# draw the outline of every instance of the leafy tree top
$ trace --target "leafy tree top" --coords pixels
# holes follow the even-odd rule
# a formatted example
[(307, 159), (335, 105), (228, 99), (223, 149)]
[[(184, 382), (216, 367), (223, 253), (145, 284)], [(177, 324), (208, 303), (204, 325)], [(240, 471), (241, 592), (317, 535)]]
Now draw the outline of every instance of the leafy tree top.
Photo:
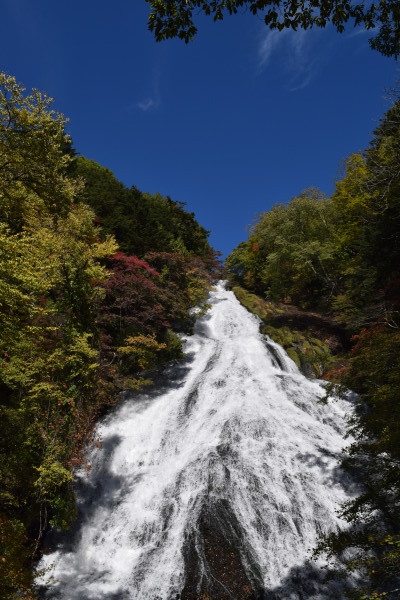
[(71, 143), (69, 136), (65, 134), (66, 121), (63, 116), (51, 109), (52, 99), (35, 89), (29, 94), (25, 94), (25, 89), (16, 82), (15, 78), (4, 73), (0, 73), (0, 220), (6, 223), (13, 229), (18, 231), (29, 221), (33, 213), (42, 210), (58, 216), (66, 214), (70, 209), (72, 201), (80, 186), (79, 181), (74, 181), (67, 176), (68, 167), (73, 159), (67, 151)]
[(187, 42), (198, 32), (192, 14), (202, 12), (206, 15), (213, 16), (214, 21), (222, 20), (226, 14), (236, 14), (241, 7), (248, 8), (252, 14), (262, 16), (267, 27), (278, 30), (319, 27), (323, 28), (330, 22), (340, 34), (349, 22), (357, 26), (361, 26), (376, 33), (369, 41), (372, 48), (387, 56), (399, 57), (400, 51), (400, 3), (396, 0), (381, 0), (377, 3), (365, 2), (352, 3), (348, 0), (146, 0), (150, 5), (149, 28), (155, 35), (157, 41), (177, 37)]
[(79, 156), (74, 163), (74, 174), (85, 181), (85, 187), (79, 198), (92, 207), (99, 218), (102, 229), (106, 232), (114, 234), (122, 251), (143, 257), (147, 252), (174, 252), (200, 256), (205, 259), (209, 258), (211, 250), (208, 240), (208, 232), (196, 220), (194, 214), (184, 210), (185, 204), (157, 194), (152, 195), (143, 193), (134, 187), (128, 188), (116, 178), (110, 170), (101, 166), (94, 161)]

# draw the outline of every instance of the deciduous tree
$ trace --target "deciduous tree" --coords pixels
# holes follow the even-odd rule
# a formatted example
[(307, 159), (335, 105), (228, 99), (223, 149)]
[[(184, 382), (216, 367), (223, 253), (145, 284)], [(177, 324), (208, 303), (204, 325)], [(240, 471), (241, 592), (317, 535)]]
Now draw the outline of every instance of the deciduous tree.
[(352, 2), (345, 0), (316, 0), (311, 2), (307, 0), (146, 0), (150, 5), (149, 26), (158, 41), (169, 38), (178, 37), (187, 42), (198, 32), (194, 20), (196, 15), (200, 12), (213, 17), (214, 21), (222, 20), (226, 14), (237, 14), (240, 9), (247, 9), (254, 15), (262, 17), (267, 27), (280, 31), (284, 29), (308, 29), (314, 27), (324, 28), (330, 22), (338, 32), (343, 32), (349, 23), (377, 33), (370, 40), (370, 46), (386, 56), (398, 57), (400, 50), (400, 6), (397, 0), (382, 0), (378, 3)]

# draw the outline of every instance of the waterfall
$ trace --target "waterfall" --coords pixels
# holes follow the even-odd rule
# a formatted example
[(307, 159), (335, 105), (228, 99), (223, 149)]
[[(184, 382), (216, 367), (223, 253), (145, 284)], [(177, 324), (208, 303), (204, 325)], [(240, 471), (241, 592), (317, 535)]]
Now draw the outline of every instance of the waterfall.
[(341, 598), (338, 584), (323, 582), (319, 566), (309, 561), (309, 554), (319, 535), (336, 529), (341, 524), (336, 512), (349, 493), (337, 462), (344, 445), (344, 420), (351, 407), (343, 399), (323, 404), (317, 402), (325, 393), (319, 382), (306, 379), (279, 346), (259, 333), (259, 319), (245, 310), (222, 282), (210, 294), (211, 311), (197, 321), (194, 334), (185, 338), (186, 362), (170, 370), (168, 378), (147, 392), (128, 397), (98, 425), (103, 448), (90, 451), (91, 473), (77, 473), (77, 492), (80, 517), (73, 532), (56, 539), (52, 552), (44, 556), (38, 568), (47, 570), (37, 580), (43, 598), (70, 600), (150, 600), (197, 599), (212, 600), (258, 598), (285, 600)]

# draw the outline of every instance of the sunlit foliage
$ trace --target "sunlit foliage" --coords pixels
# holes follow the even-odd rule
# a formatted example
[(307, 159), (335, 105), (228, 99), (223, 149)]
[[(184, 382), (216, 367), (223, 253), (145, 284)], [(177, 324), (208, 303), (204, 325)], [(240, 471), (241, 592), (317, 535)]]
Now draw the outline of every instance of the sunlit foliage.
[(333, 379), (359, 395), (358, 408), (350, 426), (356, 441), (350, 446), (344, 464), (361, 483), (361, 494), (342, 508), (342, 514), (351, 527), (345, 532), (333, 534), (321, 542), (319, 550), (348, 568), (366, 574), (365, 589), (354, 592), (354, 598), (361, 599), (392, 597), (398, 593), (400, 572), (400, 462), (399, 408), (400, 372), (399, 368), (400, 342), (400, 103), (398, 99), (384, 117), (369, 148), (363, 154), (356, 154), (348, 158), (345, 177), (338, 182), (331, 198), (327, 199), (314, 191), (304, 193), (287, 204), (275, 206), (271, 211), (260, 216), (247, 241), (242, 243), (226, 260), (231, 280), (271, 300), (289, 302), (311, 309), (321, 311), (335, 323), (342, 324), (353, 337), (352, 351), (338, 369), (330, 372)]
[[(49, 525), (59, 529), (69, 528), (76, 515), (73, 487), (73, 468), (85, 465), (85, 448), (95, 437), (95, 423), (105, 409), (116, 401), (118, 392), (126, 386), (138, 389), (151, 381), (150, 371), (172, 359), (182, 357), (181, 341), (172, 329), (186, 329), (191, 322), (190, 309), (205, 300), (215, 258), (207, 240), (207, 233), (181, 205), (160, 196), (150, 198), (136, 190), (128, 190), (116, 181), (112, 173), (83, 158), (75, 159), (69, 137), (65, 133), (65, 118), (51, 109), (51, 100), (36, 90), (29, 94), (10, 76), (0, 73), (0, 512), (0, 597), (5, 600), (18, 597), (33, 598), (31, 566), (40, 551), (42, 535)], [(119, 251), (114, 234), (129, 254)], [(131, 253), (149, 254), (148, 262)], [(99, 209), (100, 218), (87, 204)]]

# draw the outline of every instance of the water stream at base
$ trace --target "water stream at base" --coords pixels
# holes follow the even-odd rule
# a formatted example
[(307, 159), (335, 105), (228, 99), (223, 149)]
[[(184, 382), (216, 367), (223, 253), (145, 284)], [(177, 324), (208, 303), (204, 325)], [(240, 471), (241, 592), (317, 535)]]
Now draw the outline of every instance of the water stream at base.
[(197, 322), (194, 335), (186, 339), (187, 362), (171, 370), (163, 386), (127, 399), (104, 419), (99, 427), (103, 448), (91, 451), (91, 474), (77, 473), (77, 490), (80, 519), (72, 534), (59, 538), (53, 552), (44, 556), (39, 567), (49, 569), (39, 580), (42, 597), (67, 600), (142, 600), (205, 599), (212, 600), (258, 598), (289, 600), (342, 598), (338, 584), (323, 584), (318, 567), (307, 560), (309, 549), (314, 547), (319, 534), (336, 529), (341, 524), (335, 512), (347, 493), (344, 487), (345, 478), (338, 467), (338, 457), (343, 449), (344, 419), (350, 404), (340, 400), (323, 405), (316, 401), (325, 394), (319, 382), (306, 379), (282, 349), (259, 333), (259, 319), (247, 312), (221, 282), (210, 295), (211, 311)]

